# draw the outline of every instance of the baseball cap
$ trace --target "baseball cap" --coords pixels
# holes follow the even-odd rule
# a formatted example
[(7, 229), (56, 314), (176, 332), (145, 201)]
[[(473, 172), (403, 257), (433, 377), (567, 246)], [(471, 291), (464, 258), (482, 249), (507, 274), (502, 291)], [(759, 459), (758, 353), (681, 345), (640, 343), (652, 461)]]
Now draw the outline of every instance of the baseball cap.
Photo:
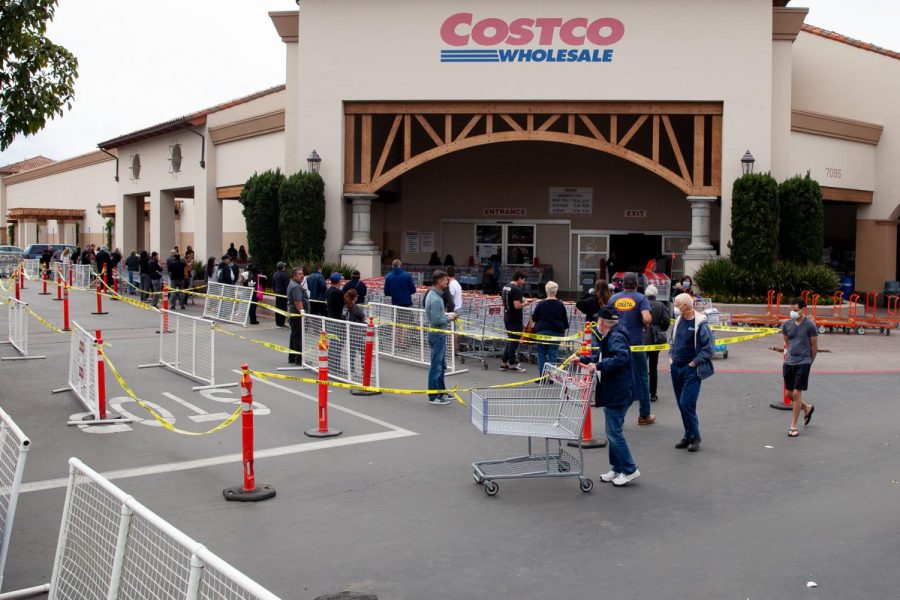
[(626, 288), (631, 287), (637, 287), (637, 277), (635, 273), (630, 272), (625, 274), (623, 281), (623, 284)]
[(597, 315), (599, 319), (610, 321), (618, 321), (618, 315), (616, 311), (608, 306), (602, 306), (599, 311)]
[(334, 272), (333, 272), (330, 277), (331, 282), (339, 282), (342, 280), (342, 276), (340, 273)]

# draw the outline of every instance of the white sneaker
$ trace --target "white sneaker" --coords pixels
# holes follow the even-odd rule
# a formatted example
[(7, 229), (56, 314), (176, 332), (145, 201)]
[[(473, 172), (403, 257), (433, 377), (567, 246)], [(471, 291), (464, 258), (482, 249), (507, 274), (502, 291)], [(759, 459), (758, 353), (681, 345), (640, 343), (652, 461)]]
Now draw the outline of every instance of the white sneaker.
[(606, 473), (600, 475), (599, 477), (602, 482), (611, 482), (620, 474), (613, 470), (611, 470)]
[(447, 405), (451, 403), (451, 401), (449, 398), (442, 396), (427, 399), (429, 403), (433, 405)]
[(611, 482), (616, 486), (624, 486), (641, 476), (639, 470), (634, 470), (636, 471), (629, 475), (623, 473), (619, 473)]

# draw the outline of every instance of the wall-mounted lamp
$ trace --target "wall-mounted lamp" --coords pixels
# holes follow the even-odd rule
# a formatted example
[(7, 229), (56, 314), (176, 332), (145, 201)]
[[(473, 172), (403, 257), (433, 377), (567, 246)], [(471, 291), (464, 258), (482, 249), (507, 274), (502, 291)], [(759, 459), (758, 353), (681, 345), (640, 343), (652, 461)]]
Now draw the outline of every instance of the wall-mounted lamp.
[(321, 158), (315, 150), (313, 150), (307, 159), (309, 171), (315, 173), (319, 173), (322, 160)]
[(742, 170), (744, 175), (752, 174), (755, 161), (755, 159), (748, 149), (745, 154), (741, 160), (742, 166)]

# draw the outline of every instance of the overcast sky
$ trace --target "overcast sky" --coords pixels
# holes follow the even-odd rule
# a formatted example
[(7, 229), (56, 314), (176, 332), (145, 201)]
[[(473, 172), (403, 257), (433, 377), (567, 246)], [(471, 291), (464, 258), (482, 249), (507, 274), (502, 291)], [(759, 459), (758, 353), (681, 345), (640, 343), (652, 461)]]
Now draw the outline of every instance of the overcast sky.
[[(74, 52), (80, 63), (73, 109), (34, 136), (16, 140), (0, 157), (0, 165), (41, 154), (57, 160), (92, 151), (101, 141), (285, 82), (285, 50), (266, 12), (273, 10), (294, 10), (297, 4), (291, 0), (60, 0), (55, 20), (48, 28), (50, 39)], [(794, 0), (790, 5), (811, 7), (806, 22), (894, 50), (900, 50), (900, 0)]]

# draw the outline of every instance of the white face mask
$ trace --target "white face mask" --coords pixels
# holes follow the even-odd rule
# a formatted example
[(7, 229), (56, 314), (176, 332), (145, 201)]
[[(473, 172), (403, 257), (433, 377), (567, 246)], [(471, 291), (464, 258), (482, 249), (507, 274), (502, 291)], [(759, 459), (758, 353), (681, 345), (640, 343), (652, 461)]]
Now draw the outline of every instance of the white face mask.
[(800, 314), (798, 311), (792, 310), (789, 312), (791, 318), (796, 320), (797, 319), (799, 318)]
[(615, 289), (615, 286), (612, 284), (608, 284), (608, 289), (612, 291), (616, 290)]
[(681, 310), (677, 307), (675, 307), (674, 312), (675, 316), (677, 317), (682, 315), (682, 314)]
[(688, 289), (691, 287), (691, 283), (688, 281), (683, 281), (682, 284), (683, 288)]

